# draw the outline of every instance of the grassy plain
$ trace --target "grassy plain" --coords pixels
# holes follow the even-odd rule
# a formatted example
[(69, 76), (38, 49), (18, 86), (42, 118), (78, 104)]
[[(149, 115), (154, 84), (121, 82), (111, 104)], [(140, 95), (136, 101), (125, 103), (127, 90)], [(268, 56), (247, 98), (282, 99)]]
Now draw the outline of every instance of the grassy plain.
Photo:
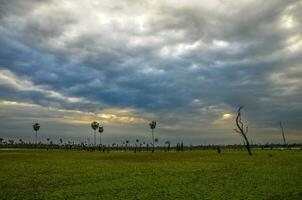
[(187, 152), (143, 152), (134, 154), (133, 152), (112, 152), (108, 153), (58, 150), (0, 150), (0, 199), (96, 199), (202, 199), (294, 199), (302, 199), (302, 150), (284, 150), (286, 151), (272, 150), (255, 150), (253, 156), (248, 156), (245, 151), (235, 150), (225, 150), (219, 155), (213, 150), (207, 150)]

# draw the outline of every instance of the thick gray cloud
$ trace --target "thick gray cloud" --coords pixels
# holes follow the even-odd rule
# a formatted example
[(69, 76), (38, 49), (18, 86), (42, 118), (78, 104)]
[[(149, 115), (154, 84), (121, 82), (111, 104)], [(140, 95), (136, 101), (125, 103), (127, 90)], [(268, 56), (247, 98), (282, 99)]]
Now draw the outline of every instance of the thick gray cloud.
[[(183, 140), (189, 143), (227, 143), (240, 142), (233, 130), (233, 119), (238, 105), (245, 105), (245, 115), (251, 127), (250, 137), (259, 142), (280, 141), (277, 122), (283, 120), (288, 130), (290, 142), (301, 142), (302, 86), (302, 56), (302, 27), (301, 2), (297, 0), (285, 1), (281, 0), (261, 1), (218, 1), (195, 2), (180, 1), (179, 3), (156, 1), (151, 2), (131, 1), (120, 2), (100, 1), (0, 1), (0, 97), (2, 101), (1, 134), (7, 133), (11, 124), (8, 119), (13, 119), (21, 123), (29, 123), (25, 113), (32, 117), (30, 121), (44, 120), (58, 127), (60, 134), (71, 137), (84, 136), (83, 130), (87, 123), (92, 119), (104, 120), (108, 126), (120, 126), (111, 129), (112, 141), (125, 137), (122, 132), (124, 127), (138, 137), (145, 131), (147, 120), (157, 119), (160, 125), (159, 132), (163, 140)], [(67, 126), (81, 127), (71, 134), (63, 128)], [(44, 116), (45, 108), (61, 110), (50, 112), (49, 116)], [(12, 137), (20, 137), (20, 130), (10, 131)], [(31, 116), (30, 112), (33, 104), (39, 115)], [(18, 105), (18, 109), (12, 109), (10, 105)], [(28, 136), (31, 130), (27, 130), (24, 134)]]

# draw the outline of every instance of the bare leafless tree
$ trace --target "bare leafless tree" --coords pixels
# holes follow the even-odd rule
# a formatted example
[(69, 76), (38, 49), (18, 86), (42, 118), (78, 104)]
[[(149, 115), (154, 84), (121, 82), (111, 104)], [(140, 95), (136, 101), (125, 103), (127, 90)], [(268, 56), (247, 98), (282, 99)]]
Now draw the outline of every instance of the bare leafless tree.
[(237, 129), (234, 129), (235, 131), (241, 135), (244, 140), (245, 145), (249, 155), (253, 155), (252, 154), (249, 141), (247, 137), (248, 130), (248, 126), (244, 126), (244, 125), (241, 118), (241, 111), (243, 108), (243, 106), (240, 106), (237, 112), (236, 123)]

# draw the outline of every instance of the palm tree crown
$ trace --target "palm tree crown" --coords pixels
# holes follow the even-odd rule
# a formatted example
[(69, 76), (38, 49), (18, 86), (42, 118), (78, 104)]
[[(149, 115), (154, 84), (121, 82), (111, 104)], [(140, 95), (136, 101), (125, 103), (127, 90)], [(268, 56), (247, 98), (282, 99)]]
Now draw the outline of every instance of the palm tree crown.
[(99, 131), (98, 129), (99, 133), (102, 133), (104, 130), (103, 126), (99, 126)]
[(99, 127), (99, 123), (95, 121), (91, 123), (91, 126), (93, 130), (95, 130)]
[(39, 123), (35, 123), (34, 125), (33, 123), (33, 127), (34, 131), (38, 131), (40, 128), (40, 124)]
[(155, 129), (156, 127), (156, 121), (152, 121), (149, 125), (151, 129)]

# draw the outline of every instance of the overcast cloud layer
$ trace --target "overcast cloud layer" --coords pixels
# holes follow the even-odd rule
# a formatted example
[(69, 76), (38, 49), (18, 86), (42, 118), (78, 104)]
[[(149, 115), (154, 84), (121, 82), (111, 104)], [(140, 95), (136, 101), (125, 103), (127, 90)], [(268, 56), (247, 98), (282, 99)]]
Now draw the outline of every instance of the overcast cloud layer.
[(255, 0), (235, 1), (158, 1), (76, 1), (0, 0), (0, 136), (4, 138), (23, 138), (29, 140), (33, 137), (31, 126), (33, 122), (40, 122), (42, 127), (40, 133), (42, 141), (47, 137), (82, 141), (93, 135), (89, 123), (95, 119), (105, 125), (104, 140), (108, 143), (137, 138), (150, 139), (149, 120), (158, 120), (156, 133), (160, 141), (170, 140), (174, 142), (182, 140), (188, 144), (223, 143), (240, 143), (241, 139), (234, 131), (234, 118), (239, 105), (245, 105), (243, 116), (250, 128), (249, 136), (254, 143), (282, 142), (281, 133), (277, 124), (282, 119), (289, 142), (301, 142), (302, 136), (302, 2), (298, 0), (275, 0), (259, 1)]

